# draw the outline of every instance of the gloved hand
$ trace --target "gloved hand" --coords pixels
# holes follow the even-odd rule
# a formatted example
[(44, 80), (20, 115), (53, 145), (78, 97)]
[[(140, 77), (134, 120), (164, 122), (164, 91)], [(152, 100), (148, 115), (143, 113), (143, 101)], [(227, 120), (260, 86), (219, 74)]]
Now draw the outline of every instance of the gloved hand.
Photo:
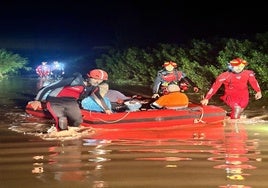
[(209, 101), (208, 99), (204, 99), (199, 102), (203, 105), (207, 105)]
[(111, 114), (114, 113), (110, 110), (105, 110), (105, 113), (107, 114)]
[(124, 100), (122, 99), (117, 99), (116, 103), (121, 104), (125, 103), (124, 102)]
[(159, 96), (159, 94), (153, 94), (152, 98), (158, 98)]
[(257, 92), (255, 95), (255, 99), (257, 100), (261, 98), (262, 98), (262, 93), (261, 92)]
[(31, 101), (27, 103), (30, 104), (33, 108), (35, 110), (39, 109), (37, 108), (42, 108), (41, 102), (39, 101)]

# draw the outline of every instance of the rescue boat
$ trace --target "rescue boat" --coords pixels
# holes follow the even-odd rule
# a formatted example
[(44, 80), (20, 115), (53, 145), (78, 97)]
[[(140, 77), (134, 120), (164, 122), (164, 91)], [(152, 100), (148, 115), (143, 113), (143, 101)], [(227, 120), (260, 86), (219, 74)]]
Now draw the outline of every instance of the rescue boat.
[[(112, 114), (108, 114), (97, 112), (89, 111), (81, 108), (81, 112), (83, 117), (83, 121), (82, 125), (86, 127), (112, 129), (144, 129), (167, 128), (181, 126), (204, 124), (210, 124), (222, 122), (226, 116), (226, 112), (223, 108), (216, 106), (212, 105), (202, 106), (204, 105), (190, 103), (187, 108), (177, 109), (150, 109), (133, 111), (117, 112)], [(33, 110), (32, 106), (29, 103), (26, 107), (26, 112), (31, 115), (36, 117), (43, 118), (52, 118), (46, 108), (44, 103), (43, 107), (36, 110)]]

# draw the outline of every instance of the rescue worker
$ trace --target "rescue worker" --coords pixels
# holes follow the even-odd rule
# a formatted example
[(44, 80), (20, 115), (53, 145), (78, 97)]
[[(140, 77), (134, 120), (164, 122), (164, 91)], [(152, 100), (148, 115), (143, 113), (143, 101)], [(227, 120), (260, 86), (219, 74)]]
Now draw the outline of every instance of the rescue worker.
[(62, 77), (65, 73), (64, 71), (64, 67), (62, 63), (60, 63), (57, 61), (53, 61), (52, 65), (51, 66), (51, 77), (54, 79), (58, 79)]
[[(73, 77), (69, 77), (55, 82), (47, 86), (40, 89), (34, 101), (29, 102), (33, 108), (35, 110), (42, 107), (42, 103), (45, 103), (47, 109), (50, 113), (55, 121), (55, 125), (58, 131), (67, 130), (68, 126), (79, 127), (83, 120), (80, 108), (78, 101), (89, 95), (93, 94), (97, 96), (100, 101), (104, 101), (99, 92), (98, 85), (104, 81), (104, 80), (108, 80), (108, 74), (104, 71), (100, 69), (95, 69), (90, 71), (87, 75), (89, 78), (90, 82), (88, 83), (84, 80), (81, 74), (79, 73), (74, 74)], [(106, 113), (110, 113), (112, 112), (107, 110)]]
[(44, 79), (48, 79), (49, 76), (51, 72), (51, 68), (50, 67), (47, 63), (48, 62), (43, 61), (41, 65), (40, 65), (36, 68), (36, 72), (39, 76), (40, 78)]
[(160, 95), (164, 95), (168, 93), (167, 86), (170, 84), (175, 84), (179, 85), (182, 92), (188, 89), (188, 88), (190, 84), (193, 88), (194, 92), (198, 92), (200, 90), (199, 89), (196, 84), (187, 77), (182, 71), (179, 71), (176, 69), (178, 64), (172, 61), (166, 61), (163, 65), (164, 69), (158, 71), (157, 76), (154, 81), (153, 88), (153, 94), (152, 98), (156, 98), (160, 96)]
[(248, 70), (243, 70), (248, 63), (244, 59), (240, 58), (236, 58), (232, 60), (231, 59), (230, 64), (229, 71), (224, 72), (219, 75), (216, 79), (211, 88), (206, 95), (204, 99), (200, 101), (202, 105), (207, 105), (210, 99), (218, 90), (223, 84), (225, 89), (224, 94), (221, 98), (231, 109), (230, 119), (239, 119), (242, 112), (247, 106), (249, 102), (248, 82), (256, 92), (255, 97), (256, 100), (260, 99), (262, 96), (261, 90), (257, 80), (256, 80), (254, 71)]

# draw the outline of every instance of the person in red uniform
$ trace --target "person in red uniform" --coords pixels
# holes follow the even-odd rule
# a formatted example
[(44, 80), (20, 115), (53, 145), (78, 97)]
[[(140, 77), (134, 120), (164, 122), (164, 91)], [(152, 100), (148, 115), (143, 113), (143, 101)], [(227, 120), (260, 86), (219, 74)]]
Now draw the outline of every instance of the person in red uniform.
[(182, 92), (188, 89), (188, 87), (190, 84), (193, 88), (195, 93), (196, 92), (200, 91), (196, 84), (187, 77), (182, 71), (179, 71), (176, 69), (178, 64), (172, 61), (166, 61), (163, 65), (164, 69), (158, 71), (157, 76), (154, 81), (153, 88), (153, 94), (152, 98), (156, 98), (162, 95), (168, 94), (167, 86), (170, 84), (175, 84), (179, 85)]
[(51, 70), (51, 69), (49, 65), (46, 64), (48, 63), (44, 61), (43, 63), (36, 68), (36, 72), (39, 76), (41, 78), (48, 78), (49, 74), (50, 76)]
[[(50, 113), (55, 121), (55, 125), (58, 131), (67, 130), (68, 126), (79, 127), (83, 120), (80, 108), (78, 101), (86, 97), (86, 96), (93, 95), (98, 97), (100, 101), (104, 104), (104, 100), (100, 94), (98, 85), (104, 81), (104, 80), (108, 80), (108, 73), (100, 69), (92, 69), (87, 75), (89, 78), (89, 83), (85, 82), (85, 81), (80, 73), (77, 73), (72, 77), (65, 78), (40, 89), (34, 101), (30, 101), (29, 103), (33, 108), (35, 110), (42, 107), (42, 103), (45, 103), (47, 109)], [(106, 113), (110, 114), (112, 112), (107, 109)]]
[(52, 78), (57, 79), (58, 79), (62, 78), (65, 73), (64, 70), (64, 66), (63, 64), (58, 62), (59, 61), (53, 61), (52, 65), (51, 66), (51, 73), (50, 73)]
[(218, 90), (223, 84), (225, 89), (224, 95), (220, 97), (231, 109), (230, 119), (239, 119), (242, 112), (247, 106), (249, 102), (248, 82), (256, 92), (255, 97), (256, 101), (262, 97), (261, 90), (257, 80), (256, 80), (254, 72), (251, 70), (243, 70), (248, 63), (244, 59), (240, 58), (234, 58), (230, 63), (230, 70), (220, 74), (216, 79), (211, 88), (206, 95), (204, 99), (200, 101), (202, 105), (207, 105), (210, 99)]

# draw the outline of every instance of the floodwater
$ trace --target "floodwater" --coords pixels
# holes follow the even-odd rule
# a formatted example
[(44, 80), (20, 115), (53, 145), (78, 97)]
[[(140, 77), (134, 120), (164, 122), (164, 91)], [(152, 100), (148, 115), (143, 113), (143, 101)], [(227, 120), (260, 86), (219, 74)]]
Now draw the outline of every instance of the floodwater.
[[(70, 187), (91, 188), (201, 188), (268, 188), (267, 170), (268, 163), (268, 123), (263, 117), (267, 114), (263, 114), (236, 122), (226, 121), (222, 123), (215, 124), (158, 130), (135, 130), (124, 131), (120, 134), (105, 132), (103, 137), (93, 139), (91, 134), (77, 139), (57, 140), (44, 140), (37, 134), (42, 134), (36, 127), (50, 122), (30, 117), (23, 111), (28, 100), (33, 99), (39, 86), (38, 80), (27, 78), (16, 78), (0, 82), (0, 118), (0, 150), (0, 188), (22, 187), (33, 188), (66, 188)], [(265, 113), (258, 108), (254, 111)]]

